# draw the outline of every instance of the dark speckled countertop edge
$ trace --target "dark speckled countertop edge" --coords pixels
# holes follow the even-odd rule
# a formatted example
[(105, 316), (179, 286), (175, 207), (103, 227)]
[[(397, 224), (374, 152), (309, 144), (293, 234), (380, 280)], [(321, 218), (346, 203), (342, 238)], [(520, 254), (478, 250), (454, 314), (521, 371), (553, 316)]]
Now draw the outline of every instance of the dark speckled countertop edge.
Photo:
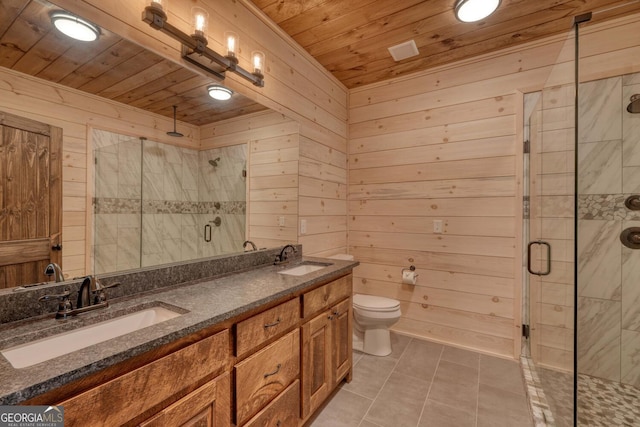
[[(311, 288), (315, 285), (335, 279), (350, 273), (359, 262), (324, 258), (304, 257), (301, 261), (329, 262), (333, 264), (324, 269), (301, 276), (278, 275), (277, 271), (294, 267), (300, 262), (279, 266), (263, 266), (246, 271), (212, 279), (202, 279), (128, 299), (111, 305), (107, 310), (125, 310), (145, 305), (172, 305), (188, 311), (179, 317), (26, 368), (19, 369), (13, 368), (4, 356), (0, 356), (0, 405), (14, 405), (154, 349), (241, 315), (251, 310)], [(14, 335), (22, 336), (31, 333), (30, 329), (43, 322), (37, 322), (18, 326)], [(9, 336), (10, 332), (5, 331), (0, 336), (0, 344), (15, 341), (16, 336)], [(48, 319), (44, 322), (56, 326), (54, 319)], [(100, 316), (99, 310), (81, 315), (94, 314)], [(5, 344), (3, 348), (11, 347)]]

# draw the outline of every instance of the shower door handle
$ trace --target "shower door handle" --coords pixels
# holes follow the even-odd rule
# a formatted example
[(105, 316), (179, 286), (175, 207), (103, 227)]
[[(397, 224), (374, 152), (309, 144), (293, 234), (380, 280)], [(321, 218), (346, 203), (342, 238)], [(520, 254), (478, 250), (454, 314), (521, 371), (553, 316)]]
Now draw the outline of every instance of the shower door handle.
[(206, 242), (210, 242), (212, 237), (211, 225), (210, 224), (206, 224), (204, 227), (204, 241)]
[[(545, 276), (550, 274), (551, 270), (551, 247), (549, 243), (541, 240), (536, 240), (538, 241), (533, 241), (528, 244), (527, 259), (527, 268), (530, 274), (541, 276)], [(531, 265), (532, 255), (532, 247), (535, 245), (540, 245), (545, 246), (547, 250), (546, 271), (540, 271), (536, 272), (532, 271)]]

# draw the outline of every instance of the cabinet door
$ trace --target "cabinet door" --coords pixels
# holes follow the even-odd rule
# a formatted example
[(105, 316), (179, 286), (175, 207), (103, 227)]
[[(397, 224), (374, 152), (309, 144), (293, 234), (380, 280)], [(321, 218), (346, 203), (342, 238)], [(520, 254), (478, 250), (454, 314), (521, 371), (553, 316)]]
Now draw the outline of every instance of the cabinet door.
[[(333, 387), (348, 374), (350, 373), (352, 362), (352, 308), (351, 299), (349, 298), (331, 308), (332, 355)], [(350, 381), (350, 376), (347, 381)]]
[(302, 327), (302, 350), (303, 366), (301, 374), (302, 380), (302, 418), (305, 418), (316, 410), (330, 393), (332, 379), (331, 366), (331, 312), (327, 310), (306, 323)]
[(139, 427), (164, 427), (168, 426), (183, 427), (230, 427), (230, 375), (225, 373), (194, 391), (165, 409), (150, 419), (142, 423)]

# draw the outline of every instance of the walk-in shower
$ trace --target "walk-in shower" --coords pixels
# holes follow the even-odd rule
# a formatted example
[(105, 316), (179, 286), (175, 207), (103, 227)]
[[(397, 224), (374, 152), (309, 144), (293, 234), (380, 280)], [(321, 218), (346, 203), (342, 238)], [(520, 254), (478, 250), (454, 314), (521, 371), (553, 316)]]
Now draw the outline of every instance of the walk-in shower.
[(247, 160), (247, 144), (200, 150), (94, 129), (92, 135), (94, 161), (92, 249), (92, 272), (98, 274), (208, 257), (242, 251), (242, 244), (246, 239), (246, 182), (241, 175)]
[(524, 134), (530, 150), (524, 155), (525, 197), (529, 214), (525, 218), (523, 251), (525, 287), (523, 307), (526, 337), (522, 361), (536, 420), (542, 425), (567, 426), (640, 426), (640, 281), (640, 211), (636, 208), (640, 203), (640, 113), (640, 73), (621, 74), (582, 69), (578, 53), (585, 43), (594, 42), (594, 36), (583, 40), (576, 25), (558, 51), (557, 60), (542, 91), (524, 95)]

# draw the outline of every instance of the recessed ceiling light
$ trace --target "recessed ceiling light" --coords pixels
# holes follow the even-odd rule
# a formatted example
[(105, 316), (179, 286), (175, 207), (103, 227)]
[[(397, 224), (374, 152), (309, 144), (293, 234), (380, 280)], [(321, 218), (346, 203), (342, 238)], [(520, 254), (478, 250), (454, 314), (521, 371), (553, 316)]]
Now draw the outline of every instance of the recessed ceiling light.
[(455, 6), (455, 15), (457, 19), (463, 22), (475, 22), (485, 18), (493, 13), (497, 9), (501, 2), (501, 0), (458, 0)]
[(223, 86), (219, 85), (212, 85), (207, 87), (208, 92), (210, 97), (217, 100), (224, 101), (229, 100), (233, 93), (233, 91)]
[(77, 40), (82, 41), (93, 41), (97, 39), (100, 34), (100, 29), (95, 25), (66, 11), (54, 11), (50, 13), (51, 21), (56, 28), (64, 34)]

